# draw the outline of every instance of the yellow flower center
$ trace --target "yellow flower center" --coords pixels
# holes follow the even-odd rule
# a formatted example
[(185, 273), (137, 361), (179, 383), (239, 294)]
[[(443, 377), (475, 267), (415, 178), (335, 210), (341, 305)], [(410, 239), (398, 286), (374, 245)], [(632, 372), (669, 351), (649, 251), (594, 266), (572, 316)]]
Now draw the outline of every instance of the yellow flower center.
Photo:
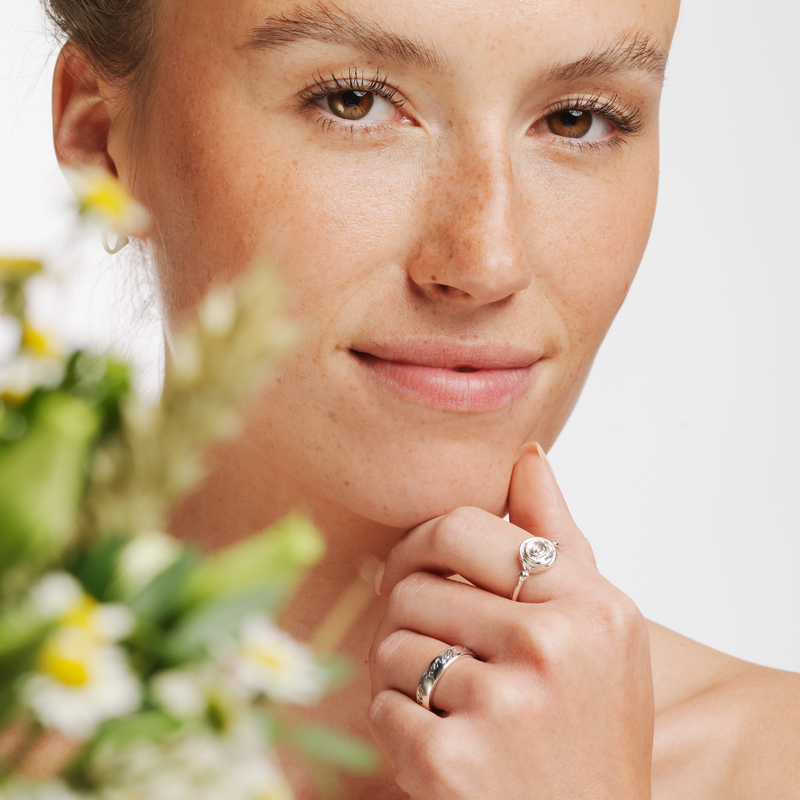
[(72, 637), (67, 641), (60, 641), (56, 637), (45, 643), (39, 654), (38, 665), (40, 670), (58, 681), (67, 685), (76, 687), (85, 685), (91, 680), (92, 674), (89, 662), (92, 652), (91, 646), (85, 641), (81, 642)]
[(0, 274), (10, 275), (18, 277), (24, 277), (42, 271), (43, 267), (42, 263), (38, 261), (27, 259), (5, 258), (0, 258)]
[(0, 394), (0, 399), (6, 406), (15, 407), (22, 404), (26, 400), (30, 393), (28, 392), (21, 392), (5, 389)]
[(23, 346), (38, 356), (47, 357), (55, 354), (55, 349), (46, 335), (27, 323), (23, 324), (22, 343)]
[(84, 594), (80, 601), (64, 615), (61, 619), (62, 624), (79, 628), (89, 633), (95, 633), (95, 622), (94, 615), (100, 604), (93, 598)]
[(256, 647), (248, 647), (245, 651), (249, 656), (269, 669), (275, 671), (282, 669), (286, 664), (286, 659), (285, 654), (281, 653), (278, 648), (269, 650)]
[(108, 178), (97, 178), (92, 184), (88, 191), (81, 198), (81, 212), (85, 214), (97, 214), (112, 220), (118, 220), (126, 213), (130, 206), (131, 200), (124, 188), (118, 182)]

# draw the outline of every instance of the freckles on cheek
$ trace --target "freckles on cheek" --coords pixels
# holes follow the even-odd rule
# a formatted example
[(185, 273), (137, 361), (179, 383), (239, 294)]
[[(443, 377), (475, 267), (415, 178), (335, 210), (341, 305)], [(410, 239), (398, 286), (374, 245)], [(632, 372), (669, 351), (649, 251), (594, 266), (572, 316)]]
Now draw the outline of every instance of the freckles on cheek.
[(581, 190), (562, 195), (553, 192), (549, 213), (552, 224), (549, 236), (538, 238), (546, 251), (540, 263), (551, 297), (559, 309), (572, 338), (598, 347), (630, 288), (647, 242), (655, 206), (656, 180), (645, 168), (632, 176), (628, 170), (603, 183), (582, 186)]

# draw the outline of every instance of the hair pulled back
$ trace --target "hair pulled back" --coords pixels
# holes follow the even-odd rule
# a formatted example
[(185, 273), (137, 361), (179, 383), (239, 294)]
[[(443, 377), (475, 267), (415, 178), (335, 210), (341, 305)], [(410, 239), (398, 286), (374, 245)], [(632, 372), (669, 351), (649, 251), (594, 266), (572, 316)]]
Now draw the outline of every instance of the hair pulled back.
[(99, 74), (108, 80), (129, 83), (140, 83), (146, 74), (151, 63), (155, 29), (155, 4), (159, 0), (42, 0), (46, 12), (64, 38), (76, 46)]

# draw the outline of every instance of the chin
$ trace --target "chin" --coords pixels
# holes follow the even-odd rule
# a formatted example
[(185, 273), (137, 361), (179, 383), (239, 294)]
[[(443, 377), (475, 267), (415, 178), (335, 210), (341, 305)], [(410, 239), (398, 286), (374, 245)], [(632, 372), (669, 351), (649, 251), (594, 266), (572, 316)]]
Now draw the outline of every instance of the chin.
[(340, 490), (334, 498), (336, 502), (346, 507), (351, 513), (382, 526), (405, 531), (461, 507), (477, 507), (502, 518), (507, 512), (507, 502), (509, 474), (497, 475), (495, 480), (487, 480), (485, 474), (474, 475), (464, 476), (455, 483), (443, 476), (437, 480), (421, 481), (413, 476), (401, 477), (390, 485), (374, 487), (372, 491), (362, 491), (355, 484)]

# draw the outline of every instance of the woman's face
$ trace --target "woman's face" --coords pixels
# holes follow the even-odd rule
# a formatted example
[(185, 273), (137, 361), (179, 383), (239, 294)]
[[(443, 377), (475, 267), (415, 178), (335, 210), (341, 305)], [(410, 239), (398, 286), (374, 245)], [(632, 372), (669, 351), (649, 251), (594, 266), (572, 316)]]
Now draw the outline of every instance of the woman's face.
[(279, 0), (163, 0), (158, 62), (139, 158), (129, 165), (125, 124), (113, 128), (109, 152), (154, 216), (156, 224), (150, 243), (159, 269), (168, 335), (215, 281), (230, 279), (265, 254), (279, 266), (304, 338), (250, 412), (244, 455), (251, 467), (309, 497), (326, 498), (363, 517), (405, 528), (464, 504), (502, 510), (515, 453), (526, 440), (551, 445), (572, 410), (598, 348), (634, 277), (650, 229), (657, 187), (657, 114), (664, 60), (678, 13), (674, 0), (342, 0), (304, 4)]

